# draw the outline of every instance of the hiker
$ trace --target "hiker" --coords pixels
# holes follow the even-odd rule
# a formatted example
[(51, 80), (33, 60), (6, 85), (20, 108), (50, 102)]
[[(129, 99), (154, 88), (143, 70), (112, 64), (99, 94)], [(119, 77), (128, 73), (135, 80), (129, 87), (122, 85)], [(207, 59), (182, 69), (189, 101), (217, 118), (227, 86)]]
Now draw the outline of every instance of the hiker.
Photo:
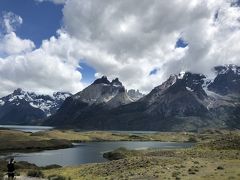
[(14, 158), (11, 158), (10, 161), (9, 160), (7, 167), (8, 171), (7, 175), (8, 173), (8, 178), (9, 180), (13, 180), (14, 178), (15, 173), (15, 169), (14, 162), (15, 164)]

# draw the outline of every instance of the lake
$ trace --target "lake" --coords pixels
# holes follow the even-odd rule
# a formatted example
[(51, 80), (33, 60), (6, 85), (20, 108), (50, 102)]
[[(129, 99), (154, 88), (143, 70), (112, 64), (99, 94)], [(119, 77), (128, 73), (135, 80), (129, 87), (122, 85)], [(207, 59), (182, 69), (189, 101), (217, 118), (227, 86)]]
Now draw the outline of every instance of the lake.
[[(122, 147), (129, 149), (144, 149), (151, 148), (166, 149), (185, 148), (189, 148), (193, 146), (193, 143), (182, 143), (168, 142), (146, 141), (145, 142), (139, 141), (121, 141), (117, 142), (99, 142), (79, 143), (75, 143), (74, 147), (65, 149), (53, 150), (48, 150), (39, 152), (29, 153), (15, 153), (0, 157), (1, 158), (6, 158), (14, 156), (16, 161), (26, 161), (35, 164), (39, 166), (44, 166), (53, 164), (57, 164), (63, 166), (69, 166), (82, 164), (89, 163), (98, 163), (107, 161), (103, 156), (103, 152), (111, 151), (116, 149)], [(29, 126), (7, 125), (0, 125), (0, 128), (5, 128), (17, 130), (27, 132), (33, 132), (44, 131), (48, 130), (53, 129), (53, 127), (39, 126)], [(139, 134), (147, 134), (158, 133), (155, 131), (110, 131), (114, 133)]]
[(76, 145), (72, 148), (63, 149), (55, 150), (48, 150), (40, 152), (30, 153), (14, 153), (9, 156), (14, 156), (16, 161), (26, 161), (35, 164), (39, 166), (44, 166), (53, 164), (57, 164), (63, 166), (71, 166), (83, 164), (88, 163), (98, 163), (108, 161), (103, 157), (103, 153), (109, 151), (122, 147), (129, 149), (144, 149), (151, 148), (166, 149), (185, 148), (189, 148), (193, 146), (193, 143), (186, 143), (164, 142), (156, 142), (152, 141), (142, 142), (139, 141), (135, 142), (130, 141), (124, 142), (99, 142), (79, 143), (73, 144)]
[(54, 128), (53, 127), (43, 126), (29, 126), (13, 125), (0, 125), (0, 128), (5, 128), (10, 129), (17, 130), (25, 132), (31, 132), (33, 133), (36, 132), (49, 130)]

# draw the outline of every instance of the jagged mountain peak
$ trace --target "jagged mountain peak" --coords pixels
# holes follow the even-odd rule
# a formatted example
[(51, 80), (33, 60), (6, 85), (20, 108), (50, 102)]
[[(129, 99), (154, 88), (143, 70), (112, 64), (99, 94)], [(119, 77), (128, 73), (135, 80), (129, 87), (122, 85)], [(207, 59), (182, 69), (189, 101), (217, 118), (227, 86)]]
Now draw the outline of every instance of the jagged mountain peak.
[(111, 85), (116, 86), (123, 86), (122, 83), (123, 82), (120, 82), (118, 78), (116, 78), (112, 80)]
[(240, 66), (229, 64), (231, 65), (219, 66), (214, 67), (214, 69), (217, 74), (216, 78), (208, 85), (208, 90), (212, 91), (221, 95), (234, 94), (240, 94)]
[[(239, 96), (227, 95), (221, 96), (221, 91), (227, 89), (227, 93), (232, 92), (236, 92), (240, 90), (240, 82), (238, 72), (238, 66), (232, 65), (215, 68), (219, 70), (214, 81), (207, 79), (204, 75), (190, 72), (182, 72), (178, 74), (171, 75), (167, 80), (160, 85), (154, 88), (150, 93), (136, 101), (131, 103), (132, 98), (130, 94), (140, 94), (139, 91), (132, 90), (126, 91), (124, 87), (111, 85), (120, 80), (114, 80), (109, 84), (97, 84), (91, 85), (80, 93), (81, 98), (94, 102), (102, 102), (99, 104), (94, 103), (92, 104), (70, 98), (66, 102), (55, 115), (50, 118), (48, 125), (56, 125), (62, 127), (66, 125), (72, 125), (84, 129), (107, 129), (130, 130), (162, 130), (166, 131), (173, 130), (196, 130), (199, 128), (220, 127), (227, 128), (236, 126), (240, 116), (239, 111), (240, 105)], [(214, 85), (211, 90), (206, 88)]]
[(104, 76), (100, 78), (94, 81), (95, 82), (84, 89), (80, 92), (73, 96), (73, 100), (74, 99), (78, 101), (81, 101), (90, 105), (95, 104), (107, 103), (109, 101), (113, 98), (119, 93), (127, 91), (125, 89), (125, 88), (119, 80), (118, 78), (114, 79), (111, 83), (106, 76)]
[(107, 77), (108, 76), (102, 76), (101, 78), (97, 79), (92, 83), (94, 84), (111, 84)]
[(177, 75), (176, 74), (170, 75), (170, 77), (164, 82), (159, 86), (155, 87), (151, 92), (150, 94), (153, 93), (162, 93), (166, 90), (173, 86), (173, 87), (178, 88), (187, 89), (187, 90), (191, 89), (191, 91), (195, 91), (199, 89), (202, 89), (202, 85), (203, 85), (205, 81), (203, 80), (207, 77), (202, 74), (193, 73), (189, 72), (182, 72)]
[(19, 95), (24, 93), (24, 92), (21, 88), (17, 88), (17, 89), (13, 91), (14, 96), (15, 95)]
[(228, 64), (226, 65), (216, 66), (214, 67), (214, 71), (218, 74), (226, 74), (231, 73), (235, 74), (240, 75), (240, 66), (233, 64)]

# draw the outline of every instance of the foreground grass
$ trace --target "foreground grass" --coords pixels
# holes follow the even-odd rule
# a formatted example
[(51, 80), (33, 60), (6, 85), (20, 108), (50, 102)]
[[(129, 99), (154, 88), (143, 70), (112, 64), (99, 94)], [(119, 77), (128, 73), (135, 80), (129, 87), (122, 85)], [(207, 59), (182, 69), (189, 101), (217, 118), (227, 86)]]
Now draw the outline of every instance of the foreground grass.
[(44, 171), (45, 176), (48, 176), (56, 174), (76, 180), (87, 179), (166, 179), (205, 179), (209, 180), (234, 179), (240, 179), (240, 136), (237, 134), (223, 134), (218, 136), (218, 138), (215, 137), (211, 140), (200, 142), (196, 147), (189, 149), (167, 150), (159, 150), (155, 149), (143, 150), (129, 150), (122, 148), (106, 154), (104, 155), (110, 159), (118, 159), (106, 163), (82, 165), (77, 167), (68, 167), (49, 170)]
[(105, 163), (84, 165), (77, 167), (69, 167), (44, 171), (44, 175), (48, 176), (53, 174), (57, 174), (74, 179), (145, 179), (219, 179), (240, 179), (240, 159), (237, 151), (230, 151), (226, 152), (222, 151), (202, 150), (195, 150), (188, 150), (160, 151), (143, 152), (139, 151), (134, 156)]

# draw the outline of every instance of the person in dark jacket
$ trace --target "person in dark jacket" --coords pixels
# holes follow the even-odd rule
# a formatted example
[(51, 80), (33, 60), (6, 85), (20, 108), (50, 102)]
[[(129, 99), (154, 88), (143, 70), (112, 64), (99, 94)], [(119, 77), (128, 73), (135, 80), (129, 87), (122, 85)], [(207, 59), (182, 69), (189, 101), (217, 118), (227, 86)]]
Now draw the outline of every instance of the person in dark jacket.
[(13, 180), (15, 175), (15, 169), (14, 162), (15, 164), (14, 158), (11, 158), (9, 162), (8, 163), (7, 167), (8, 171), (8, 178), (9, 180)]

